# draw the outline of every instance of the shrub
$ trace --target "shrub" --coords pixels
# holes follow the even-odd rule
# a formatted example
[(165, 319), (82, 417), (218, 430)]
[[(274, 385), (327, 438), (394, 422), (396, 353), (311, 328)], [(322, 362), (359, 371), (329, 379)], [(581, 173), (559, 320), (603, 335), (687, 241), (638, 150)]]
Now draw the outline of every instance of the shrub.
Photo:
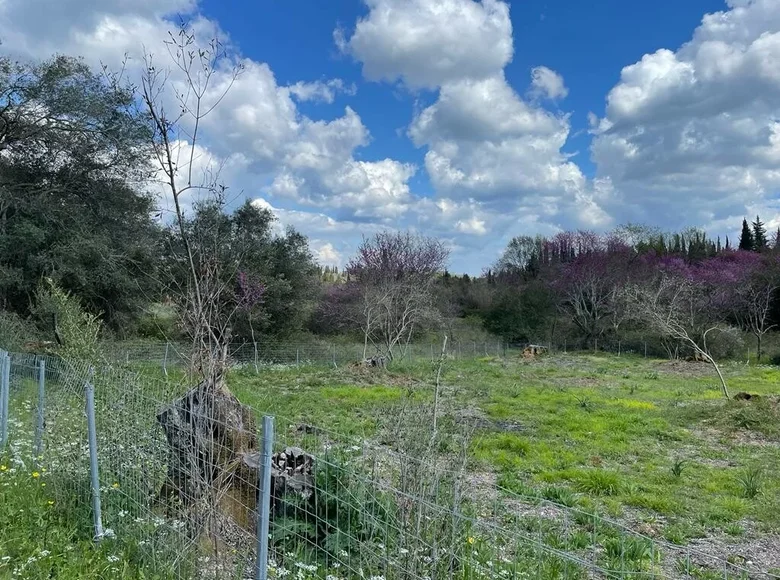
[(10, 351), (21, 351), (24, 343), (36, 339), (31, 325), (25, 323), (25, 321), (16, 314), (11, 312), (0, 311), (0, 348)]

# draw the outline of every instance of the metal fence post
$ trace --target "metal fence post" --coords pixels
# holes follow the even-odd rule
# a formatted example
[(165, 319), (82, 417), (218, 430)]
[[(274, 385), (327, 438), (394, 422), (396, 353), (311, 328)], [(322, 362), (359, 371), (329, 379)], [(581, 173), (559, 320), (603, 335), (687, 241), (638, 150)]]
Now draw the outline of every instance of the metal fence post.
[(169, 350), (169, 344), (167, 341), (165, 351), (163, 362), (163, 371), (166, 377), (168, 376), (167, 369), (167, 362)]
[(269, 533), (271, 489), (271, 468), (273, 448), (274, 426), (274, 417), (264, 415), (262, 423), (262, 450), (260, 458), (259, 483), (259, 501), (257, 519), (257, 547), (256, 580), (268, 580), (268, 539)]
[(4, 450), (8, 437), (9, 398), (10, 382), (10, 370), (11, 362), (9, 354), (6, 352), (0, 356), (2, 360), (2, 371), (0, 374), (0, 450)]
[(300, 365), (300, 358), (299, 349), (296, 349), (296, 367), (299, 367)]
[(91, 490), (92, 496), (95, 536), (95, 540), (98, 541), (102, 538), (104, 532), (102, 525), (101, 502), (99, 483), (96, 429), (94, 395), (94, 387), (89, 379), (85, 385), (86, 397), (86, 412), (87, 416), (90, 462)]
[(38, 366), (38, 388), (37, 415), (35, 436), (34, 463), (37, 465), (41, 458), (42, 454), (42, 443), (44, 426), (45, 392), (45, 359), (40, 359)]
[(332, 359), (333, 367), (335, 368), (339, 368), (337, 367), (336, 358), (336, 347), (334, 343), (333, 348)]

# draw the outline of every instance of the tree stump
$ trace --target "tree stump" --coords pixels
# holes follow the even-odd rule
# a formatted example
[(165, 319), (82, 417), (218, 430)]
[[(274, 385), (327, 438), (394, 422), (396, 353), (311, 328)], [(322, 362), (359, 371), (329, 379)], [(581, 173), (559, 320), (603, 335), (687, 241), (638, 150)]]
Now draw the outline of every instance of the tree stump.
[(245, 406), (223, 385), (204, 382), (190, 390), (158, 414), (157, 419), (165, 433), (168, 444), (168, 477), (160, 492), (160, 498), (170, 506), (172, 500), (189, 513), (193, 507), (205, 500), (212, 504), (215, 497), (235, 505), (229, 509), (237, 522), (248, 523), (256, 505), (257, 477), (251, 473), (243, 460), (243, 456), (256, 452), (258, 445), (255, 420), (251, 410)]

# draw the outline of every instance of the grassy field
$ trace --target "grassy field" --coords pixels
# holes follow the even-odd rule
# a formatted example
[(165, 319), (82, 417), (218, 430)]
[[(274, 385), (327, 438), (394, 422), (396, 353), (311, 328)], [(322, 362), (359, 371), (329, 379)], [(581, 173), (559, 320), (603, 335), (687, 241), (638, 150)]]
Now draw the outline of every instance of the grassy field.
[[(692, 544), (711, 554), (756, 564), (764, 571), (780, 569), (780, 421), (780, 368), (741, 364), (725, 365), (724, 371), (733, 394), (744, 392), (759, 396), (750, 399), (725, 401), (710, 366), (698, 363), (652, 360), (632, 356), (562, 355), (533, 360), (488, 358), (447, 362), (442, 376), (440, 429), (469, 434), (469, 474), (525, 496), (538, 496), (567, 506), (600, 510), (642, 534), (678, 544)], [(253, 369), (233, 372), (229, 384), (242, 401), (261, 411), (273, 412), (290, 425), (311, 424), (348, 436), (368, 437), (382, 443), (388, 431), (406, 417), (419, 422), (417, 409), (430, 408), (433, 395), (433, 365), (422, 364), (375, 372), (304, 367), (267, 369), (257, 376)]]
[[(259, 414), (272, 413), (277, 417), (277, 447), (292, 442), (319, 453), (324, 445), (348, 453), (366, 443), (423, 460), (421, 469), (448, 467), (465, 471), (470, 495), (465, 508), (479, 525), (461, 526), (456, 534), (471, 563), (461, 569), (462, 578), (583, 578), (588, 576), (564, 559), (536, 553), (512, 534), (532, 532), (552, 549), (597, 560), (600, 565), (623, 571), (616, 578), (642, 577), (651, 570), (671, 578), (717, 579), (749, 576), (726, 574), (701, 563), (682, 570), (680, 557), (663, 545), (679, 545), (751, 570), (780, 574), (780, 367), (726, 363), (723, 368), (733, 395), (742, 391), (754, 395), (750, 400), (725, 400), (710, 367), (699, 363), (653, 360), (632, 356), (572, 354), (548, 356), (529, 361), (516, 357), (445, 361), (441, 377), (437, 437), (431, 437), (435, 368), (433, 363), (395, 364), (388, 370), (286, 365), (234, 368), (228, 378), (232, 391)], [(151, 382), (138, 392), (122, 387), (116, 395), (134, 429), (116, 429), (118, 417), (113, 411), (100, 431), (99, 448), (106, 450), (104, 521), (117, 535), (93, 544), (83, 441), (65, 455), (46, 457), (47, 471), (32, 464), (32, 422), (35, 385), (31, 380), (16, 392), (12, 406), (12, 443), (0, 460), (0, 578), (183, 578), (181, 564), (172, 565), (182, 544), (175, 523), (152, 514), (133, 498), (154, 495), (157, 485), (148, 482), (148, 452), (165, 453), (153, 425), (153, 405), (142, 403), (152, 385), (163, 386), (161, 394), (186, 389), (182, 374), (171, 369), (164, 382), (158, 364), (140, 370)], [(63, 442), (50, 442), (49, 450), (66, 448), (65, 442), (83, 440), (83, 403), (51, 399), (51, 408), (62, 414), (50, 426)], [(339, 572), (300, 554), (298, 576), (340, 578)], [(657, 556), (647, 537), (658, 540), (665, 557)], [(507, 530), (500, 546), (493, 525)], [(356, 503), (355, 517), (365, 517), (364, 505)], [(365, 498), (377, 500), (376, 490), (364, 489)], [(375, 545), (375, 553), (387, 557), (386, 549)], [(403, 570), (411, 561), (395, 562)], [(354, 497), (360, 489), (343, 490)]]

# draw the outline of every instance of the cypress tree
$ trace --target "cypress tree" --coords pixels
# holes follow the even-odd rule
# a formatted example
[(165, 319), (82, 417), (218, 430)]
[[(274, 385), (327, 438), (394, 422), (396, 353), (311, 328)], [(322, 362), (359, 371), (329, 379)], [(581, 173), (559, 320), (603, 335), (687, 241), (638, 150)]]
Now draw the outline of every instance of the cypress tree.
[(759, 216), (757, 214), (755, 222), (752, 222), (753, 234), (753, 247), (754, 251), (761, 252), (766, 250), (768, 246), (765, 227)]
[(746, 219), (743, 219), (742, 229), (738, 248), (739, 250), (750, 251), (754, 250), (754, 242), (753, 233), (750, 228)]

